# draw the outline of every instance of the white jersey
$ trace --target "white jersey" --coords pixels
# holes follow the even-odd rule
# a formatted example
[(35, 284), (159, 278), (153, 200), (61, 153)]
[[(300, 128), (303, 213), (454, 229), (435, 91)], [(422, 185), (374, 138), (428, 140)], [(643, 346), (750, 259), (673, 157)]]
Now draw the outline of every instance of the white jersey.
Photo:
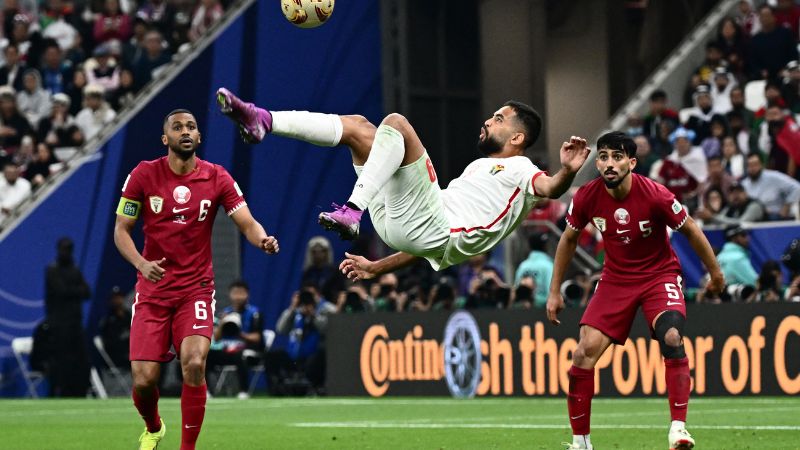
[(428, 259), (436, 270), (462, 262), (471, 257), (489, 251), (517, 227), (526, 217), (539, 198), (534, 192), (533, 181), (543, 172), (525, 156), (516, 156), (507, 158), (481, 158), (468, 165), (460, 177), (455, 179), (441, 192), (441, 196), (445, 214), (450, 227), (450, 236), (444, 253), (440, 261)]

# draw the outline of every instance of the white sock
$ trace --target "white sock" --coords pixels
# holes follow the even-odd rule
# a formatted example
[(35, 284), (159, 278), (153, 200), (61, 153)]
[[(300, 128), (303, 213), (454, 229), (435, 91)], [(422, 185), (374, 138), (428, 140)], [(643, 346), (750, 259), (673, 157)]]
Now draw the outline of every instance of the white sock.
[(671, 430), (685, 428), (685, 422), (683, 421), (673, 420), (671, 423)]
[(343, 133), (343, 125), (341, 119), (338, 115), (301, 111), (270, 111), (273, 119), (272, 128), (272, 133), (277, 135), (305, 141), (320, 146), (333, 147), (338, 145)]
[(573, 444), (576, 445), (584, 447), (582, 448), (587, 448), (587, 449), (591, 447), (590, 436), (589, 434), (585, 435), (573, 435)]
[(380, 125), (377, 129), (372, 147), (368, 158), (356, 183), (352, 194), (348, 201), (357, 206), (362, 211), (366, 209), (371, 201), (379, 191), (388, 181), (401, 165), (404, 155), (404, 139), (401, 133), (388, 125)]

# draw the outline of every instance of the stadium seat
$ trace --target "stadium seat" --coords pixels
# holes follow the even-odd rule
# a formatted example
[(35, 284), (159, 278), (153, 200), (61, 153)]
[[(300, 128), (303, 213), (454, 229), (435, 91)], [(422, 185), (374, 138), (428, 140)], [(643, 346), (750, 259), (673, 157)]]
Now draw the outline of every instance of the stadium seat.
[(754, 80), (747, 83), (744, 88), (745, 104), (746, 108), (752, 111), (757, 111), (761, 108), (766, 105), (766, 100), (764, 92), (766, 85), (766, 80)]
[(130, 395), (131, 391), (131, 382), (125, 375), (120, 368), (116, 366), (104, 348), (104, 345), (101, 336), (98, 335), (93, 337), (93, 342), (98, 352), (107, 366), (112, 376), (117, 384), (125, 395)]
[(36, 388), (45, 378), (44, 373), (37, 371), (29, 370), (28, 364), (23, 360), (23, 355), (30, 355), (33, 348), (33, 337), (20, 337), (12, 340), (11, 345), (13, 353), (16, 359), (21, 373), (26, 383), (29, 394), (32, 398), (39, 398)]

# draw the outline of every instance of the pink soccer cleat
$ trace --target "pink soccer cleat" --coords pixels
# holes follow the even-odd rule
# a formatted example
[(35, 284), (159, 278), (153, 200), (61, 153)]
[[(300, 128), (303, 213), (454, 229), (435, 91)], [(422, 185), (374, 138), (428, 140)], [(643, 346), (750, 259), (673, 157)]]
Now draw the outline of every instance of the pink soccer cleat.
[(264, 109), (256, 107), (253, 103), (244, 102), (227, 89), (223, 87), (217, 90), (217, 101), (220, 107), (221, 112), (233, 120), (239, 126), (240, 132), (245, 142), (253, 144), (260, 143), (267, 133), (271, 132), (272, 128), (272, 116), (270, 112)]
[(346, 205), (340, 206), (335, 203), (331, 205), (336, 209), (331, 212), (324, 212), (319, 215), (318, 222), (327, 230), (332, 230), (337, 232), (343, 240), (353, 240), (358, 237), (360, 226), (360, 222), (363, 211), (353, 209)]

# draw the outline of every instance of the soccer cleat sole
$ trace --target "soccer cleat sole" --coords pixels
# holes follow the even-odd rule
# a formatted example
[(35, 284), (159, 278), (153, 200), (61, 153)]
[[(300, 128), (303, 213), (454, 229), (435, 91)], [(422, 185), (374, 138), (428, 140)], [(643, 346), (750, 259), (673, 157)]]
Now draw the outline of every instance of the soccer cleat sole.
[(325, 213), (321, 213), (318, 219), (318, 222), (325, 230), (334, 231), (339, 234), (341, 239), (350, 241), (356, 239), (358, 236), (358, 232), (353, 232), (351, 229), (344, 227), (338, 222), (326, 216)]
[(217, 94), (217, 102), (219, 106), (222, 113), (226, 115), (232, 113), (232, 108), (228, 100), (227, 96), (218, 91)]

